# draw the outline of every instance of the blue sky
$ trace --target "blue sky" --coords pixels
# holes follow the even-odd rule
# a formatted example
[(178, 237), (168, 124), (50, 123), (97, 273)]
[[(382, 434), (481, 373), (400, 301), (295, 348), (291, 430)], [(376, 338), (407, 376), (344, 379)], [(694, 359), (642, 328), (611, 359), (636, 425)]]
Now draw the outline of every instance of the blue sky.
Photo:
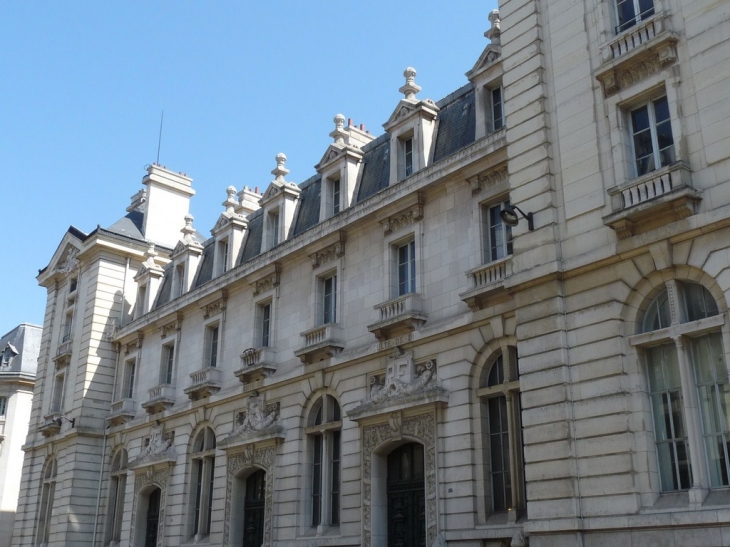
[(253, 2), (128, 1), (114, 2), (77, 0), (73, 2), (0, 2), (0, 170), (3, 204), (0, 225), (4, 255), (0, 269), (0, 335), (22, 322), (42, 324), (46, 293), (34, 280), (39, 268), (45, 267), (70, 224), (88, 233), (98, 225), (108, 226), (124, 215), (130, 196), (140, 189), (144, 166), (156, 160), (161, 110), (165, 115), (159, 163), (192, 176), (196, 194), (190, 207), (198, 230), (207, 235), (220, 214), (227, 185), (267, 188), (278, 151), (288, 155), (289, 180), (300, 182), (315, 174), (314, 167), (328, 146), (335, 113), (341, 113), (378, 135), (401, 96), (398, 92), (406, 66), (415, 66), (422, 97), (437, 100), (468, 82), (463, 74), (471, 68), (488, 42), (483, 34), (489, 27), (487, 16), (497, 1), (465, 0), (453, 3), (372, 0), (368, 2), (285, 1)]

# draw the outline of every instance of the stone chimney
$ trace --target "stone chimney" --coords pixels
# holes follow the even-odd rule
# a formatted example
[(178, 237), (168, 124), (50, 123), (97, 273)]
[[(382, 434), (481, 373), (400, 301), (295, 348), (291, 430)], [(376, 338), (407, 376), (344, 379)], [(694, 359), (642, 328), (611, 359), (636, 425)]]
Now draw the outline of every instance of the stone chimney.
[(173, 249), (180, 238), (180, 233), (186, 223), (185, 218), (189, 211), (190, 197), (196, 193), (192, 188), (192, 179), (183, 173), (174, 173), (162, 166), (153, 163), (147, 169), (148, 174), (144, 177), (142, 182), (146, 187), (146, 209), (144, 214), (143, 233), (146, 239), (162, 246)]

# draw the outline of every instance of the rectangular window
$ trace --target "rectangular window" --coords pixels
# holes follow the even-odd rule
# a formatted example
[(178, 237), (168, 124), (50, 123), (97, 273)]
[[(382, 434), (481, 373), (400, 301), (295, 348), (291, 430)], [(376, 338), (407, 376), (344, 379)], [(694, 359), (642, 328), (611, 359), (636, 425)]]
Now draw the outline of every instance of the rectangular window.
[(398, 296), (416, 292), (416, 272), (415, 249), (415, 241), (411, 241), (397, 248), (397, 262), (398, 268), (397, 272), (398, 288)]
[(79, 279), (75, 277), (70, 279), (69, 286), (69, 294), (71, 294), (75, 292), (77, 288), (78, 280)]
[(505, 205), (509, 205), (509, 200), (504, 202), (492, 205), (482, 205), (483, 239), (483, 250), (484, 254), (483, 261), (486, 263), (501, 259), (512, 254), (512, 240), (511, 227), (503, 222), (501, 218), (500, 213)]
[(667, 97), (661, 97), (631, 111), (631, 124), (632, 138), (636, 175), (640, 176), (657, 169), (674, 163), (675, 159), (674, 143), (673, 139)]
[(279, 244), (280, 219), (279, 210), (268, 212), (268, 236), (269, 248), (273, 248)]
[(0, 397), (0, 417), (4, 417), (6, 416), (7, 408), (7, 398), (5, 397)]
[(228, 240), (226, 239), (219, 242), (220, 266), (220, 272), (224, 273), (228, 270), (229, 247)]
[(331, 481), (331, 524), (335, 525), (339, 524), (340, 502), (340, 430), (336, 430), (331, 433), (332, 443), (332, 458)]
[(135, 318), (139, 318), (146, 313), (147, 287), (146, 285), (141, 285), (138, 290), (137, 301), (136, 305)]
[(162, 349), (161, 384), (172, 384), (173, 377), (174, 357), (174, 350), (175, 348), (174, 343), (164, 344)]
[(492, 126), (492, 131), (497, 131), (504, 126), (502, 102), (502, 87), (500, 86), (490, 90), (491, 102)]
[(73, 314), (74, 313), (70, 312), (66, 314), (64, 321), (63, 334), (62, 339), (62, 343), (69, 341), (71, 338), (73, 323)]
[(215, 368), (217, 365), (218, 350), (219, 332), (219, 328), (218, 324), (206, 327), (205, 344), (205, 366)]
[(409, 138), (403, 140), (404, 164), (404, 176), (406, 177), (410, 176), (413, 172), (413, 139), (409, 137)]
[(648, 18), (654, 14), (654, 7), (653, 0), (615, 0), (617, 22), (616, 31), (617, 34), (631, 27)]
[(122, 398), (126, 398), (130, 399), (133, 398), (134, 392), (136, 372), (136, 360), (130, 360), (125, 363), (123, 383)]
[(340, 212), (340, 180), (338, 179), (332, 181), (331, 185), (332, 191), (332, 214), (335, 215)]
[(335, 323), (337, 319), (336, 315), (337, 305), (337, 274), (322, 280), (322, 303), (323, 315), (322, 320), (323, 324), (331, 323)]
[(313, 436), (313, 452), (312, 485), (312, 525), (317, 527), (321, 522), (321, 510), (322, 488), (322, 470), (323, 434)]
[(64, 390), (65, 376), (63, 373), (56, 375), (54, 383), (53, 393), (51, 405), (51, 412), (62, 412)]
[(267, 303), (259, 306), (260, 322), (260, 327), (261, 331), (260, 342), (261, 347), (270, 347), (270, 336), (271, 314), (271, 304)]
[(175, 268), (176, 284), (176, 296), (182, 295), (185, 291), (185, 264), (180, 264)]

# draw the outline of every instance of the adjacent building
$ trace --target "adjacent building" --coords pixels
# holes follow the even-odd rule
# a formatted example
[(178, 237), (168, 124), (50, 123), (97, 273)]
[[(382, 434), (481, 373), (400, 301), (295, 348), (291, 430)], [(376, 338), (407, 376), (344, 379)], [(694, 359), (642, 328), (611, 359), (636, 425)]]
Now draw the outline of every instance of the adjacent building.
[(223, 210), (208, 237), (200, 236), (189, 213), (192, 179), (152, 164), (121, 221), (88, 233), (70, 227), (38, 281), (49, 292), (14, 546), (40, 545), (443, 546), (730, 545), (730, 414), (728, 400), (730, 261), (730, 13), (725, 3), (706, 0), (506, 0), (489, 17), (486, 48), (463, 59), (465, 84), (437, 102), (420, 89), (414, 68), (405, 69), (400, 99), (377, 137), (336, 115), (330, 142), (308, 179), (295, 184), (280, 153), (264, 194), (227, 187)]
[(20, 487), (23, 464), (23, 446), (26, 440), (31, 414), (32, 397), (40, 348), (41, 326), (29, 324), (21, 324), (0, 338), (0, 547), (10, 547)]

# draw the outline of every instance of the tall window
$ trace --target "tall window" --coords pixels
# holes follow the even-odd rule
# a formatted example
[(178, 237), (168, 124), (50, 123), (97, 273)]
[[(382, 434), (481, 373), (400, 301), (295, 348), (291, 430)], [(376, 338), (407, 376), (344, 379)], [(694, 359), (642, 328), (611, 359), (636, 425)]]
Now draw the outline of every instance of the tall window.
[(134, 392), (136, 376), (136, 360), (134, 359), (125, 362), (122, 389), (122, 398), (132, 399), (134, 396)]
[(191, 482), (193, 534), (196, 538), (207, 536), (210, 532), (210, 527), (212, 512), (212, 504), (214, 495), (214, 477), (216, 441), (214, 431), (210, 428), (206, 427), (196, 435), (193, 445)]
[(225, 239), (219, 242), (220, 266), (220, 272), (222, 273), (226, 272), (228, 268), (229, 252), (229, 246), (228, 239)]
[(171, 342), (162, 346), (162, 356), (160, 382), (162, 384), (172, 384), (174, 368), (174, 363), (175, 347), (174, 342)]
[(49, 544), (51, 521), (52, 517), (55, 493), (55, 487), (57, 472), (57, 463), (55, 457), (50, 457), (47, 461), (43, 470), (36, 529), (35, 546), (45, 545)]
[(492, 120), (492, 130), (497, 131), (504, 126), (503, 111), (502, 86), (498, 86), (490, 90), (490, 101)]
[(414, 171), (414, 152), (413, 139), (412, 135), (398, 138), (398, 179), (403, 179), (411, 175)]
[(267, 215), (267, 227), (268, 237), (267, 235), (268, 248), (272, 248), (279, 244), (280, 220), (280, 215), (278, 209), (274, 211), (269, 211)]
[(631, 126), (632, 130), (634, 159), (637, 177), (675, 162), (675, 153), (667, 97), (662, 97), (648, 102), (637, 109), (631, 111)]
[(340, 179), (336, 179), (331, 181), (330, 185), (331, 189), (332, 215), (337, 215), (340, 211), (340, 188), (341, 186)]
[(175, 296), (181, 296), (185, 291), (185, 263), (176, 266), (175, 271), (176, 283), (176, 287)]
[(211, 325), (206, 327), (205, 337), (204, 354), (205, 361), (203, 366), (215, 368), (217, 366), (219, 339), (219, 325), (217, 324)]
[(108, 518), (105, 543), (109, 543), (113, 541), (119, 541), (121, 538), (121, 531), (122, 519), (124, 511), (124, 502), (126, 486), (127, 472), (127, 450), (121, 449), (115, 455), (112, 461), (110, 486)]
[(617, 20), (616, 33), (619, 33), (635, 25), (641, 21), (646, 19), (654, 14), (654, 7), (653, 0), (616, 0), (616, 14)]
[(52, 399), (50, 408), (51, 412), (61, 412), (63, 407), (64, 390), (65, 382), (65, 373), (58, 373), (55, 377), (53, 389)]
[(483, 224), (482, 231), (483, 241), (484, 263), (495, 261), (512, 254), (512, 238), (511, 227), (502, 221), (500, 214), (505, 205), (509, 205), (509, 200), (502, 203), (482, 206), (482, 220)]
[(64, 321), (62, 340), (62, 343), (69, 341), (71, 339), (73, 323), (73, 312), (70, 311), (66, 313)]
[(324, 324), (337, 322), (337, 276), (336, 274), (321, 280), (322, 287), (322, 323)]
[(260, 304), (258, 308), (260, 335), (259, 337), (260, 347), (270, 347), (271, 323), (271, 302)]
[(644, 350), (653, 416), (657, 458), (662, 491), (673, 491), (711, 487), (730, 487), (730, 407), (727, 403), (730, 392), (730, 383), (720, 329), (723, 321), (715, 301), (707, 289), (698, 284), (671, 280), (650, 303), (645, 312), (641, 328), (643, 333), (632, 337), (631, 344), (645, 346)]
[(308, 421), (307, 433), (309, 440), (311, 468), (311, 526), (326, 526), (339, 524), (340, 507), (341, 413), (340, 407), (336, 399), (330, 395), (324, 395), (317, 400), (311, 409)]
[(397, 247), (397, 268), (398, 296), (416, 292), (416, 271), (415, 248), (415, 241), (412, 240)]
[(7, 397), (2, 396), (1, 398), (0, 396), (0, 417), (5, 417), (7, 412)]
[(489, 458), (484, 462), (488, 470), (485, 477), (488, 483), (486, 490), (489, 495), (487, 503), (491, 513), (499, 513), (524, 508), (522, 448), (519, 401), (519, 383), (516, 351), (511, 347), (497, 355), (489, 366), (485, 367), (480, 380), (480, 387), (478, 391), (482, 407), (483, 432), (482, 441)]

